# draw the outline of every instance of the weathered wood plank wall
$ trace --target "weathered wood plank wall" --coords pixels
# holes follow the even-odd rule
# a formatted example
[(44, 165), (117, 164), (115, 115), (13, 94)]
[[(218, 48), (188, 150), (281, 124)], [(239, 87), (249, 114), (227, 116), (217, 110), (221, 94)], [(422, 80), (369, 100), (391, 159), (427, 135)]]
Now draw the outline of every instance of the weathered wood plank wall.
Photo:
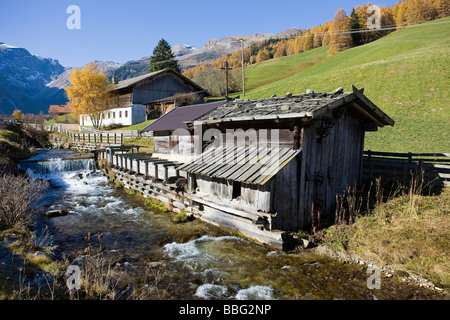
[(301, 226), (312, 222), (312, 213), (316, 216), (319, 212), (323, 215), (326, 210), (333, 206), (336, 200), (336, 195), (341, 193), (348, 186), (354, 186), (360, 181), (364, 135), (362, 128), (362, 123), (357, 119), (349, 117), (344, 115), (344, 116), (333, 121), (333, 127), (328, 129), (328, 135), (319, 142), (318, 137), (320, 122), (316, 122), (316, 126), (307, 127), (303, 129), (302, 163), (300, 185), (299, 210), (301, 217)]
[(193, 86), (187, 84), (177, 77), (171, 74), (164, 74), (160, 76), (155, 78), (136, 86), (133, 92), (133, 104), (145, 104), (149, 102), (166, 98), (172, 96), (177, 93), (188, 93), (197, 91)]

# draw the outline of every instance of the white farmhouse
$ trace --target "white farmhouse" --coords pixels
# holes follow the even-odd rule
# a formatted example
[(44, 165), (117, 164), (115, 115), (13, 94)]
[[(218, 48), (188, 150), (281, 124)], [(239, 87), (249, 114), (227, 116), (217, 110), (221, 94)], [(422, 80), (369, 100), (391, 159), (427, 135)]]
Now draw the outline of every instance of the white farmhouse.
[[(101, 124), (107, 126), (113, 124), (120, 124), (126, 126), (132, 125), (146, 121), (146, 105), (136, 105), (138, 104), (127, 107), (124, 107), (112, 109), (107, 110), (103, 112)], [(90, 116), (86, 115), (80, 115), (80, 124), (83, 126), (92, 126), (92, 122)]]
[[(131, 125), (158, 118), (176, 107), (177, 99), (184, 98), (194, 99), (193, 103), (203, 103), (204, 97), (207, 93), (203, 89), (186, 77), (171, 69), (166, 69), (158, 71), (120, 81), (115, 77), (113, 79), (114, 87), (113, 91), (119, 95), (119, 108), (104, 111), (104, 116), (102, 120), (102, 125), (118, 124), (127, 125)], [(83, 126), (92, 126), (92, 121), (88, 115), (80, 115), (80, 124)]]

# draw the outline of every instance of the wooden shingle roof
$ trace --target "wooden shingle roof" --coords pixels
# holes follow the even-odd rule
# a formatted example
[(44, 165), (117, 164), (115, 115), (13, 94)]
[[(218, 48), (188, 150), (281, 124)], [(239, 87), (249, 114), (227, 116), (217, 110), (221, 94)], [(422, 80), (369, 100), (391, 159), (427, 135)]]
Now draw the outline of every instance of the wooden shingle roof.
[(174, 75), (184, 82), (188, 83), (196, 89), (196, 91), (204, 91), (204, 89), (186, 77), (179, 73), (171, 69), (165, 69), (158, 71), (149, 73), (139, 76), (132, 78), (126, 79), (121, 81), (115, 85), (113, 90), (116, 91), (128, 88), (132, 88), (144, 82), (144, 81), (148, 81), (158, 76), (165, 74), (170, 73)]
[(394, 121), (363, 94), (363, 89), (359, 90), (353, 87), (353, 91), (344, 93), (342, 88), (332, 93), (311, 93), (296, 95), (289, 95), (265, 99), (246, 101), (237, 101), (229, 102), (196, 120), (203, 124), (215, 124), (229, 122), (288, 119), (293, 118), (305, 118), (314, 119), (319, 117), (325, 113), (348, 104), (357, 111), (361, 113), (363, 117), (376, 122), (379, 126), (390, 125), (394, 125)]
[(221, 178), (234, 181), (246, 183), (264, 185), (287, 164), (299, 154), (301, 150), (294, 150), (289, 148), (267, 147), (229, 146), (227, 147), (213, 148), (203, 153), (191, 162), (181, 165), (176, 169), (185, 171), (190, 173), (206, 175), (215, 178)]

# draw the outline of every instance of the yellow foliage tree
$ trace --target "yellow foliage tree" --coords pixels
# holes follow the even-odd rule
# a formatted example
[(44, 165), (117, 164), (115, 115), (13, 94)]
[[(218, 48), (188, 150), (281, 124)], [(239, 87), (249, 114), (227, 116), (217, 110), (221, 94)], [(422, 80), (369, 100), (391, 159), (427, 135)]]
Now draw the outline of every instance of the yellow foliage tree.
[(23, 119), (23, 115), (21, 111), (19, 110), (15, 110), (14, 112), (13, 110), (12, 117), (13, 115), (16, 119), (21, 120)]
[(347, 32), (350, 28), (348, 22), (348, 17), (343, 9), (339, 9), (336, 14), (334, 20), (331, 25), (329, 30), (330, 36), (330, 48), (329, 53), (334, 54), (347, 49), (353, 46), (352, 36)]
[(310, 32), (307, 32), (304, 37), (303, 47), (303, 51), (307, 51), (313, 48), (314, 42), (314, 34)]
[(91, 63), (83, 69), (74, 69), (74, 70), (70, 78), (71, 86), (65, 88), (69, 102), (68, 104), (71, 108), (73, 113), (78, 116), (83, 115), (88, 115), (91, 119), (94, 128), (99, 129), (102, 123), (102, 116), (104, 111), (119, 106), (119, 100), (117, 95), (112, 93), (114, 86), (113, 84), (109, 82), (107, 76), (103, 73), (99, 72), (93, 63)]
[(259, 51), (256, 57), (256, 62), (258, 63), (269, 59), (269, 55), (268, 51), (264, 48), (264, 49)]

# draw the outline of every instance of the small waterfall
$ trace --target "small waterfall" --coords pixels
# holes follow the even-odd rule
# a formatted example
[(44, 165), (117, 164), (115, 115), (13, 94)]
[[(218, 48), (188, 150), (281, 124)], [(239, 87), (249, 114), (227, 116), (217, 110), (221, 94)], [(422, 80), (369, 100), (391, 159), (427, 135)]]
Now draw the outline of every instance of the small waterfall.
[(55, 158), (44, 161), (24, 161), (20, 163), (19, 167), (26, 171), (31, 170), (35, 174), (49, 174), (66, 172), (81, 171), (92, 171), (96, 170), (96, 165), (94, 159), (70, 159), (66, 160), (61, 158)]

